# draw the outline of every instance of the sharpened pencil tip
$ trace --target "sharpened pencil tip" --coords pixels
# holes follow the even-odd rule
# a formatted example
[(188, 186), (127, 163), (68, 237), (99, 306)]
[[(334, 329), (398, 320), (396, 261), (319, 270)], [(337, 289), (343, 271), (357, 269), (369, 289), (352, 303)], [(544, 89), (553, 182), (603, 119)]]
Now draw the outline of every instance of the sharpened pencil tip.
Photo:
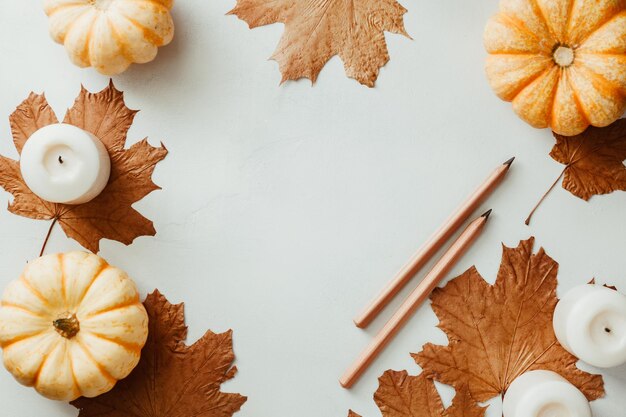
[(485, 212), (485, 213), (480, 216), (483, 217), (487, 219), (488, 219), (491, 213), (492, 213), (492, 209), (489, 209), (489, 210)]
[(503, 163), (503, 165), (506, 165), (510, 167), (513, 162), (515, 159), (515, 157), (513, 157)]

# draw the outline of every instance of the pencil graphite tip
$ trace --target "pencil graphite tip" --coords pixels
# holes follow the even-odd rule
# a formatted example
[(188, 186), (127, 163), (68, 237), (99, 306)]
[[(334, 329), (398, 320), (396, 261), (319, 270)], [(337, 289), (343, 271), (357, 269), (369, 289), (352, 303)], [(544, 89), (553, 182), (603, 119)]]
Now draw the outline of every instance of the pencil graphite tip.
[(492, 209), (489, 209), (489, 210), (485, 212), (485, 213), (480, 216), (483, 217), (486, 219), (488, 219), (491, 213), (492, 213)]
[(515, 159), (515, 157), (513, 157), (503, 163), (503, 165), (507, 165), (509, 168)]

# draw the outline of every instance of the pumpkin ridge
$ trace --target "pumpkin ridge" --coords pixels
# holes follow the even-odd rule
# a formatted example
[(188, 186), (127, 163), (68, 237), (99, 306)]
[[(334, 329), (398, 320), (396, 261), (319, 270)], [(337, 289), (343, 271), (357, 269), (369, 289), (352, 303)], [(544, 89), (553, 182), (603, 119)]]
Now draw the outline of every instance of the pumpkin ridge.
[[(560, 75), (558, 66), (554, 65), (545, 71), (530, 84), (523, 89), (512, 101), (514, 110), (521, 118), (533, 126), (542, 128), (549, 127), (549, 121), (550, 109), (545, 106), (545, 115), (542, 111), (541, 118), (538, 122), (535, 117), (532, 121), (529, 117), (536, 108), (537, 103), (529, 103), (525, 100), (534, 93), (542, 91), (542, 87), (549, 87), (550, 91), (545, 103), (551, 102), (551, 96), (555, 94)], [(524, 93), (526, 93), (527, 97), (521, 97)], [(544, 110), (543, 105), (540, 109)]]
[(540, 45), (542, 39), (537, 34), (533, 32), (521, 21), (516, 17), (505, 13), (501, 13), (501, 17), (508, 23), (523, 32), (529, 35), (536, 40), (538, 45)]
[(95, 311), (91, 311), (83, 315), (83, 319), (88, 319), (98, 315), (114, 311), (120, 309), (140, 304), (139, 295), (136, 298), (130, 301), (101, 309)]
[(539, 71), (536, 75), (530, 78), (525, 84), (520, 87), (514, 92), (510, 101), (512, 102), (512, 101), (516, 99), (518, 95), (522, 93), (525, 89), (529, 87), (536, 81), (541, 77), (548, 73), (549, 72), (554, 68), (555, 64), (553, 61), (551, 64), (546, 67), (543, 71)]
[(42, 334), (49, 331), (49, 329), (40, 329), (36, 331), (25, 335), (21, 335), (10, 340), (6, 342), (0, 344), (1, 349), (5, 349), (16, 343), (23, 341)]
[(574, 10), (576, 4), (576, 0), (571, 0), (570, 3), (568, 12), (567, 16), (567, 20), (565, 26), (565, 35), (567, 40), (569, 41), (570, 39), (571, 26), (572, 22), (572, 18)]
[(108, 269), (110, 266), (109, 264), (103, 261), (98, 270), (94, 273), (91, 281), (88, 286), (84, 289), (82, 294), (78, 297), (77, 306), (81, 305), (84, 300), (85, 297), (95, 282), (101, 275), (104, 271)]
[(116, 29), (115, 26), (109, 17), (107, 15), (107, 22), (110, 29), (111, 33), (117, 44), (119, 48), (120, 52), (122, 56), (126, 61), (131, 63), (134, 61), (129, 54), (127, 49), (127, 45), (122, 39)]
[[(578, 45), (582, 46), (592, 35), (598, 31), (603, 27), (611, 22), (615, 19), (619, 17), (625, 10), (622, 10), (617, 12), (603, 21), (598, 23), (598, 25), (594, 28), (589, 30), (589, 32), (585, 34), (583, 38), (578, 42)], [(568, 33), (569, 31), (570, 27), (569, 29), (568, 27)]]
[(4, 308), (5, 307), (16, 309), (27, 313), (31, 315), (42, 319), (47, 320), (49, 317), (46, 316), (33, 311), (27, 307), (22, 305), (11, 302), (2, 301), (0, 304), (0, 307)]
[(552, 97), (550, 106), (549, 125), (550, 126), (554, 125), (554, 118), (556, 103), (558, 95), (559, 89), (561, 85), (560, 81), (563, 76), (566, 69), (560, 68), (561, 73), (556, 81), (556, 85), (555, 85)]
[(93, 336), (98, 338), (104, 340), (114, 343), (121, 346), (125, 349), (139, 355), (143, 347), (143, 345), (127, 342), (118, 338), (112, 338), (100, 333), (89, 330), (84, 330)]
[(48, 350), (42, 355), (44, 358), (41, 362), (38, 368), (35, 372), (33, 376), (33, 381), (32, 386), (34, 386), (36, 390), (40, 374), (43, 367), (50, 357), (50, 353), (62, 342), (61, 338), (58, 338), (50, 345)]
[(540, 22), (548, 35), (552, 36), (552, 40), (555, 40), (554, 34), (552, 32), (550, 26), (547, 21), (543, 13), (536, 0), (531, 0), (528, 2), (531, 8), (532, 13)]
[[(72, 31), (76, 30), (77, 24), (79, 22), (81, 22), (86, 14), (92, 12), (93, 10), (88, 7), (86, 7), (83, 13), (82, 13), (75, 19), (68, 24), (65, 31), (65, 35), (62, 40), (62, 44), (65, 45), (65, 41), (68, 36)], [(89, 25), (91, 27), (93, 24), (93, 18)], [(61, 206), (60, 204), (54, 203), (56, 207), (57, 206)], [(85, 58), (81, 54), (81, 59)]]
[(49, 302), (22, 274), (19, 278), (27, 289), (31, 291), (45, 306), (50, 307), (50, 303)]
[[(600, 95), (604, 97), (609, 97), (609, 92), (614, 92), (620, 99), (620, 116), (623, 115), (624, 111), (626, 107), (626, 97), (622, 94), (620, 89), (608, 80), (601, 75), (596, 73), (591, 69), (584, 65), (579, 64), (578, 66), (582, 73), (584, 73), (591, 83), (596, 90), (600, 92)], [(597, 125), (595, 126), (601, 127), (601, 125)]]
[(77, 397), (82, 396), (83, 394), (77, 381), (75, 372), (74, 368), (73, 357), (70, 353), (70, 351), (66, 349), (66, 360), (68, 360), (70, 371), (74, 385), (75, 389), (74, 392), (78, 394)]
[[(61, 44), (64, 44), (66, 39), (68, 35), (74, 28), (76, 24), (80, 19), (88, 10), (87, 8), (79, 17), (74, 20), (71, 21), (67, 26), (64, 34), (60, 41)], [(56, 206), (56, 203), (52, 203), (55, 204)]]
[(83, 345), (79, 338), (75, 338), (71, 341), (79, 346), (79, 347), (98, 369), (105, 378), (114, 384), (118, 381), (105, 369), (103, 365), (98, 362), (93, 356), (89, 350)]
[(625, 54), (623, 54), (618, 51), (610, 50), (595, 52), (597, 51), (586, 50), (582, 50), (580, 54), (587, 55), (606, 56), (619, 58), (623, 58)]
[(572, 91), (572, 95), (577, 108), (580, 115), (587, 126), (591, 124), (590, 120), (581, 101), (575, 84), (572, 80), (568, 73), (567, 81)]
[[(597, 72), (591, 67), (585, 64), (584, 60), (579, 60), (580, 66), (584, 68), (591, 75), (596, 79), (601, 82), (604, 86), (614, 90), (618, 90), (619, 93), (626, 98), (626, 86), (622, 86), (618, 83), (612, 81), (608, 79), (603, 75)], [(604, 55), (620, 57), (620, 55), (610, 54), (602, 54)]]
[(531, 5), (534, 12), (536, 16), (540, 19), (550, 35), (552, 39), (551, 40), (558, 43), (558, 39), (547, 19), (544, 13), (542, 8), (538, 4), (537, 0), (530, 0)]
[(95, 13), (89, 25), (89, 29), (86, 35), (85, 42), (81, 55), (81, 61), (88, 63), (88, 66), (92, 66), (90, 55), (91, 48), (91, 44), (93, 37), (93, 33), (95, 26), (96, 19), (97, 19), (102, 15), (99, 13)]
[(152, 43), (157, 46), (163, 46), (163, 39), (159, 36), (152, 30), (144, 26), (134, 19), (120, 12), (120, 15), (127, 19), (130, 23), (134, 25), (141, 30), (145, 37)]
[(60, 253), (56, 255), (58, 259), (61, 272), (61, 290), (64, 306), (67, 310), (68, 306), (66, 290), (66, 278), (64, 262), (64, 254)]

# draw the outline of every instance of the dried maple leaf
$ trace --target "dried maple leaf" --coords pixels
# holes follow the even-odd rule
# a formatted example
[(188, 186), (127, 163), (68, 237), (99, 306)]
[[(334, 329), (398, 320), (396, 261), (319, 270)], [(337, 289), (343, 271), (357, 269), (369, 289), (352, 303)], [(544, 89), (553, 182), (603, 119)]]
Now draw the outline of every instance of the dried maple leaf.
[[(99, 252), (99, 241), (104, 238), (116, 240), (128, 245), (137, 237), (156, 233), (152, 222), (132, 208), (132, 204), (140, 200), (152, 191), (160, 188), (152, 182), (151, 177), (155, 167), (167, 154), (165, 147), (152, 147), (145, 139), (125, 149), (126, 136), (137, 111), (128, 109), (124, 103), (123, 94), (111, 84), (99, 93), (90, 93), (82, 88), (72, 108), (68, 110), (63, 122), (74, 125), (92, 133), (105, 144), (111, 159), (111, 172), (109, 181), (103, 192), (90, 202), (77, 205), (58, 204), (45, 201), (31, 192), (22, 178), (18, 161), (0, 155), (0, 186), (13, 195), (13, 199), (8, 208), (10, 212), (29, 218), (53, 221), (51, 227), (58, 222), (69, 237), (75, 239), (84, 247), (94, 252)], [(16, 149), (20, 153), (27, 139), (39, 128), (59, 122), (44, 96), (31, 93), (27, 99), (21, 103), (10, 117), (11, 128)]]
[(208, 330), (197, 342), (190, 346), (184, 344), (187, 334), (187, 328), (184, 323), (183, 304), (173, 305), (156, 289), (144, 302), (149, 318), (149, 335), (138, 365), (127, 378), (119, 382), (110, 392), (94, 398), (80, 398), (70, 403), (80, 410), (79, 417), (230, 417), (239, 410), (247, 398), (238, 394), (220, 392), (221, 384), (233, 378), (237, 369), (232, 365), (234, 358), (232, 347), (232, 330), (218, 335)]
[(234, 15), (247, 22), (250, 28), (276, 23), (284, 23), (286, 28), (272, 59), (278, 62), (282, 76), (282, 81), (308, 78), (314, 83), (321, 70), (331, 57), (338, 55), (344, 63), (346, 75), (372, 88), (380, 70), (388, 61), (389, 57), (384, 35), (385, 31), (408, 36), (404, 28), (403, 17), (407, 10), (395, 0), (360, 0), (356, 1), (332, 0), (237, 0), (237, 6), (228, 13)]
[[(379, 387), (374, 395), (374, 399), (384, 417), (483, 417), (487, 408), (478, 406), (465, 386), (461, 387), (457, 392), (450, 407), (445, 409), (431, 377), (427, 377), (423, 373), (417, 376), (411, 376), (405, 371), (399, 371), (387, 370), (379, 379)], [(362, 417), (349, 409), (348, 417)]]
[(379, 387), (374, 395), (374, 399), (384, 417), (484, 417), (486, 408), (478, 406), (465, 386), (458, 389), (451, 406), (445, 410), (432, 379), (423, 373), (417, 376), (411, 376), (405, 371), (399, 371), (387, 370), (379, 379)]
[(541, 369), (557, 372), (581, 390), (590, 401), (604, 395), (602, 376), (582, 372), (576, 366), (577, 359), (558, 344), (552, 326), (552, 317), (557, 301), (556, 293), (558, 264), (541, 249), (533, 255), (534, 238), (530, 238), (515, 248), (503, 247), (502, 262), (494, 285), (488, 284), (473, 267), (441, 288), (436, 289), (431, 296), (432, 306), (439, 320), (439, 327), (448, 335), (449, 346), (425, 345), (421, 353), (412, 355), (425, 372), (437, 380), (455, 387), (467, 386), (472, 397), (477, 401), (483, 402), (495, 396), (503, 394), (515, 378), (527, 371)]
[(534, 208), (526, 221), (527, 225), (538, 207), (561, 179), (563, 178), (562, 186), (576, 196), (588, 201), (592, 196), (611, 193), (618, 190), (626, 191), (626, 167), (623, 162), (626, 158), (626, 119), (621, 119), (604, 128), (590, 127), (579, 135), (567, 137), (553, 133), (557, 141), (550, 154), (553, 159), (565, 165), (564, 169), (556, 180)]

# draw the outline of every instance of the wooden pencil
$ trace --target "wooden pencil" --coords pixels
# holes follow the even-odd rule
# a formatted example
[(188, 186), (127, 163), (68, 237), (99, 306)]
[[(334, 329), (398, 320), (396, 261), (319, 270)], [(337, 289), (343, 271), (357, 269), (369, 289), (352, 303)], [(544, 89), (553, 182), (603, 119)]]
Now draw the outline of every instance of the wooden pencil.
[(492, 210), (489, 210), (471, 223), (468, 226), (416, 288), (408, 297), (353, 364), (340, 379), (341, 385), (345, 388), (350, 388), (358, 379), (403, 326), (412, 315), (460, 258), (475, 241), (483, 229)]
[(367, 327), (393, 298), (432, 257), (471, 215), (486, 198), (494, 191), (504, 178), (515, 158), (513, 157), (497, 167), (489, 176), (463, 203), (429, 239), (422, 246), (385, 287), (375, 299), (370, 302), (363, 312), (354, 319), (355, 326), (362, 328)]

